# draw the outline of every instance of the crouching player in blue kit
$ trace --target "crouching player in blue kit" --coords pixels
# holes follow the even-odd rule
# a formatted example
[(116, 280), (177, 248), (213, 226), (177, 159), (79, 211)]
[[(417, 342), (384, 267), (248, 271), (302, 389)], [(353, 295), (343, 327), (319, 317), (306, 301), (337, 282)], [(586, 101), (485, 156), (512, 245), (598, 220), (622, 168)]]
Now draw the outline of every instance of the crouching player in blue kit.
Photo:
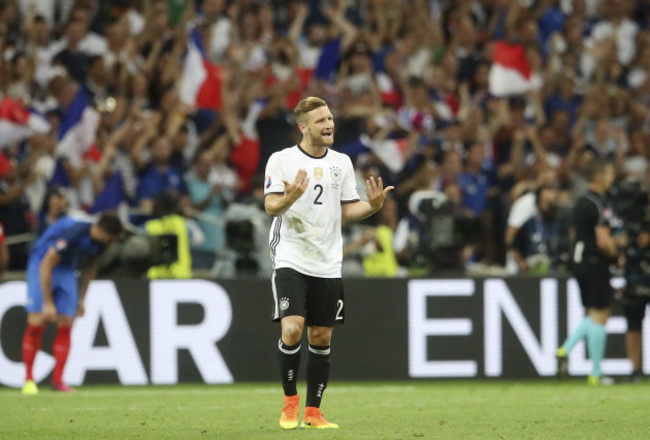
[[(113, 214), (103, 214), (95, 224), (89, 219), (74, 218), (66, 216), (52, 224), (35, 243), (29, 258), (26, 275), (28, 288), (27, 313), (27, 327), (22, 343), (23, 358), (26, 368), (26, 381), (22, 390), (23, 394), (37, 394), (38, 389), (33, 377), (32, 369), (36, 355), (41, 347), (42, 334), (48, 321), (56, 323), (57, 330), (52, 349), (55, 360), (55, 365), (52, 377), (52, 384), (55, 391), (69, 392), (73, 390), (62, 381), (63, 371), (70, 347), (70, 331), (75, 316), (82, 316), (84, 312), (84, 297), (90, 281), (94, 278), (96, 270), (93, 258), (99, 255), (106, 245), (115, 240), (122, 230), (122, 225), (118, 217)], [(78, 280), (74, 272), (82, 268), (81, 276)]]

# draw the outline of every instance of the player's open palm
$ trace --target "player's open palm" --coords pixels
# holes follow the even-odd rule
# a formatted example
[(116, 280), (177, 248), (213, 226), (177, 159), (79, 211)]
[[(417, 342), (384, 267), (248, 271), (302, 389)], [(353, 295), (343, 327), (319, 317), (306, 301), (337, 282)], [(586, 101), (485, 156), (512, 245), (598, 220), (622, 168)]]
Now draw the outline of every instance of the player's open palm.
[(309, 180), (306, 170), (300, 169), (296, 175), (294, 179), (293, 183), (289, 183), (288, 181), (284, 179), (282, 180), (285, 186), (285, 195), (292, 203), (296, 201), (306, 190), (308, 186), (310, 178)]
[(378, 210), (382, 208), (385, 199), (389, 191), (393, 190), (395, 188), (393, 186), (389, 186), (384, 189), (382, 178), (378, 177), (376, 181), (372, 176), (366, 180), (366, 185), (365, 190), (369, 203), (373, 209)]

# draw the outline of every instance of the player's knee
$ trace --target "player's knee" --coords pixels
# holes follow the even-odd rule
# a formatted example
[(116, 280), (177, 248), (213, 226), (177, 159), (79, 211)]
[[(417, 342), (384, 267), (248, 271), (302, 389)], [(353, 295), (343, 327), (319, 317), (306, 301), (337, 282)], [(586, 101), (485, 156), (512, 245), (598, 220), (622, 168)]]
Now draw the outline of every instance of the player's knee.
[(29, 325), (38, 326), (42, 326), (46, 324), (45, 319), (43, 315), (39, 313), (29, 313), (27, 317), (27, 321)]
[(295, 323), (289, 323), (284, 325), (282, 331), (282, 339), (285, 344), (290, 345), (295, 345), (300, 341), (302, 333), (302, 328), (299, 324)]
[(331, 328), (323, 327), (311, 327), (309, 330), (309, 340), (310, 344), (320, 346), (328, 346), (330, 345), (332, 330)]
[(71, 327), (73, 323), (73, 317), (68, 316), (58, 315), (56, 320), (57, 326), (64, 327)]
[(642, 329), (642, 319), (634, 316), (628, 316), (627, 319), (627, 332), (630, 333), (640, 333)]
[(593, 308), (589, 310), (589, 315), (592, 319), (594, 323), (602, 325), (606, 325), (608, 319), (610, 315), (610, 308), (601, 309), (597, 309)]

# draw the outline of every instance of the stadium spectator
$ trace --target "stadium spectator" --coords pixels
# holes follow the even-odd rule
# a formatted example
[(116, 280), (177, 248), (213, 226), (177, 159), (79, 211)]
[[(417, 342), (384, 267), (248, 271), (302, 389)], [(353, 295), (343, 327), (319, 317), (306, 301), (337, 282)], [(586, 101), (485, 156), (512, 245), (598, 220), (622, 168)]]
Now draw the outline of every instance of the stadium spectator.
[[(0, 223), (2, 223), (4, 232), (6, 236), (25, 234), (33, 230), (34, 226), (34, 217), (29, 208), (29, 203), (24, 191), (38, 176), (32, 167), (40, 152), (35, 152), (25, 159), (14, 165), (4, 154), (0, 152), (0, 166), (3, 172), (0, 178)], [(10, 245), (9, 250), (12, 256), (9, 269), (21, 270), (26, 267), (28, 253), (27, 240)], [(16, 163), (18, 158), (14, 156)]]
[(44, 198), (42, 207), (39, 213), (38, 219), (38, 225), (36, 231), (36, 237), (40, 237), (44, 233), (46, 229), (57, 221), (67, 213), (68, 209), (68, 200), (62, 187), (51, 186), (48, 190)]
[(494, 261), (494, 251), (492, 246), (494, 233), (494, 220), (492, 212), (488, 205), (496, 194), (496, 176), (494, 167), (491, 160), (485, 158), (483, 143), (473, 142), (468, 148), (463, 171), (457, 175), (456, 182), (461, 194), (461, 214), (473, 224), (474, 233), (471, 239), (472, 243), (475, 247), (476, 258)]
[[(415, 190), (444, 189), (453, 197), (459, 188), (447, 182), (445, 158), (452, 149), (463, 157), (474, 141), (484, 145), (486, 158), (495, 164), (499, 202), (487, 205), (485, 214), (494, 217), (493, 259), (500, 264), (506, 259), (502, 247), (512, 190), (547, 166), (557, 169), (559, 186), (570, 191), (570, 205), (587, 187), (581, 172), (592, 156), (616, 160), (617, 179), (644, 173), (643, 140), (648, 135), (650, 43), (647, 18), (630, 0), (575, 2), (536, 2), (529, 8), (515, 2), (368, 1), (297, 2), (232, 0), (119, 2), (119, 6), (80, 1), (40, 2), (2, 2), (0, 17), (0, 97), (21, 98), (30, 111), (48, 115), (50, 144), (39, 163), (37, 180), (26, 190), (31, 212), (38, 213), (47, 183), (67, 187), (71, 207), (92, 210), (103, 205), (106, 199), (138, 201), (136, 188), (152, 176), (142, 175), (159, 143), (171, 144), (170, 164), (181, 176), (190, 169), (198, 150), (207, 148), (227, 130), (228, 161), (242, 181), (234, 197), (245, 199), (254, 191), (249, 184), (278, 146), (296, 143), (300, 135), (291, 122), (290, 110), (305, 95), (325, 97), (337, 119), (337, 146), (359, 165), (371, 164), (400, 189), (395, 195), (400, 218), (405, 218), (409, 195)], [(516, 81), (498, 82), (503, 50), (513, 49), (523, 73), (522, 88), (512, 89)], [(28, 157), (34, 131), (25, 131), (18, 145), (21, 157)], [(197, 56), (206, 74), (192, 84), (191, 56)], [(88, 95), (88, 111), (74, 112), (81, 92)], [(68, 132), (79, 136), (78, 151), (70, 152)], [(122, 141), (107, 144), (125, 126)], [(0, 111), (0, 121), (10, 120), (8, 111)], [(113, 185), (118, 170), (124, 184)]]
[(6, 237), (1, 222), (0, 225), (0, 277), (7, 268), (9, 264), (10, 259), (10, 255), (6, 241)]
[(394, 200), (390, 198), (384, 201), (384, 206), (379, 214), (378, 225), (374, 230), (372, 237), (372, 241), (374, 245), (374, 251), (363, 258), (364, 275), (368, 277), (393, 277), (397, 276), (399, 267), (395, 251), (395, 244), (394, 233), (398, 224), (397, 205)]
[(529, 272), (543, 274), (547, 273), (556, 254), (555, 238), (559, 235), (558, 224), (555, 214), (557, 199), (557, 191), (555, 187), (541, 186), (534, 193), (535, 199), (536, 213), (523, 223), (514, 239), (512, 247), (514, 251), (514, 257), (520, 273)]
[(196, 220), (204, 236), (203, 242), (192, 249), (194, 267), (211, 267), (216, 253), (225, 247), (225, 229), (223, 223), (223, 215), (228, 202), (232, 199), (232, 194), (222, 179), (213, 163), (213, 153), (209, 150), (204, 150), (197, 155), (193, 168), (186, 178), (191, 207), (200, 212)]
[(64, 47), (53, 57), (53, 64), (59, 64), (66, 70), (70, 77), (79, 83), (84, 83), (87, 73), (87, 54), (80, 49), (81, 42), (84, 37), (84, 27), (82, 23), (78, 21), (71, 21), (66, 28)]
[(180, 198), (177, 192), (170, 190), (165, 190), (156, 194), (153, 201), (153, 210), (154, 218), (145, 222), (144, 227), (145, 232), (149, 235), (169, 235), (173, 236), (176, 242), (177, 254), (177, 261), (168, 265), (152, 266), (147, 273), (148, 278), (153, 279), (184, 279), (192, 277), (192, 260), (190, 248), (190, 234), (188, 230), (188, 225), (186, 220), (181, 214)]
[[(540, 171), (535, 179), (530, 179), (521, 181), (513, 188), (512, 193), (513, 202), (508, 215), (504, 241), (507, 249), (513, 249), (515, 239), (523, 225), (531, 219), (539, 215), (539, 211), (538, 190), (543, 187), (555, 187), (557, 180), (557, 174), (551, 167), (540, 170)], [(509, 252), (507, 262), (510, 273), (516, 273), (517, 269), (526, 271), (527, 267), (519, 256)]]
[(139, 181), (137, 191), (137, 199), (138, 205), (144, 208), (153, 208), (153, 202), (155, 197), (159, 194), (166, 191), (174, 191), (180, 197), (184, 197), (187, 193), (185, 184), (181, 172), (170, 165), (171, 153), (172, 153), (169, 139), (163, 136), (159, 136), (153, 142), (151, 148), (151, 158), (139, 177)]
[(109, 73), (106, 68), (104, 58), (98, 55), (94, 55), (87, 58), (87, 75), (85, 83), (85, 88), (89, 101), (99, 103), (109, 97), (110, 94), (114, 94), (114, 90), (112, 90), (108, 87)]

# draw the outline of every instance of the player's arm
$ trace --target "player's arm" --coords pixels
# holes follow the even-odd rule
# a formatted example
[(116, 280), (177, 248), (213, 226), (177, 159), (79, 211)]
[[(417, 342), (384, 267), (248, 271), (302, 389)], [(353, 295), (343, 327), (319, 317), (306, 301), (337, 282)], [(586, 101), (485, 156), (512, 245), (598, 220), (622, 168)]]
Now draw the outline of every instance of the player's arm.
[(516, 236), (519, 230), (519, 228), (512, 226), (508, 225), (506, 228), (505, 237), (504, 241), (507, 248), (509, 248), (513, 246), (515, 239)]
[(7, 268), (10, 260), (10, 257), (8, 248), (7, 244), (3, 242), (3, 243), (0, 244), (0, 272), (4, 272)]
[(607, 256), (615, 259), (618, 255), (618, 247), (615, 239), (612, 237), (609, 226), (597, 225), (595, 228), (596, 243), (601, 252)]
[(294, 202), (300, 198), (307, 188), (309, 183), (306, 170), (300, 168), (294, 179), (293, 183), (290, 183), (284, 179), (281, 179), (285, 187), (283, 194), (267, 194), (265, 198), (265, 210), (268, 215), (272, 217), (280, 216), (289, 209)]
[(47, 322), (48, 321), (52, 321), (56, 316), (57, 311), (53, 301), (52, 288), (51, 290), (53, 268), (60, 262), (61, 258), (59, 254), (52, 246), (45, 255), (39, 267), (39, 273), (41, 285), (41, 289), (43, 296), (43, 308), (42, 312)]
[(390, 186), (384, 189), (382, 179), (380, 176), (376, 181), (373, 176), (366, 180), (366, 184), (365, 191), (369, 202), (362, 201), (358, 201), (350, 203), (344, 203), (342, 206), (342, 218), (343, 222), (362, 220), (370, 216), (380, 210), (383, 206), (384, 201), (389, 191), (393, 190), (394, 186)]
[(85, 309), (85, 298), (90, 282), (96, 277), (97, 269), (97, 259), (95, 259), (86, 267), (82, 270), (80, 280), (79, 289), (79, 293), (77, 309), (77, 313), (76, 315), (80, 317), (84, 315)]

